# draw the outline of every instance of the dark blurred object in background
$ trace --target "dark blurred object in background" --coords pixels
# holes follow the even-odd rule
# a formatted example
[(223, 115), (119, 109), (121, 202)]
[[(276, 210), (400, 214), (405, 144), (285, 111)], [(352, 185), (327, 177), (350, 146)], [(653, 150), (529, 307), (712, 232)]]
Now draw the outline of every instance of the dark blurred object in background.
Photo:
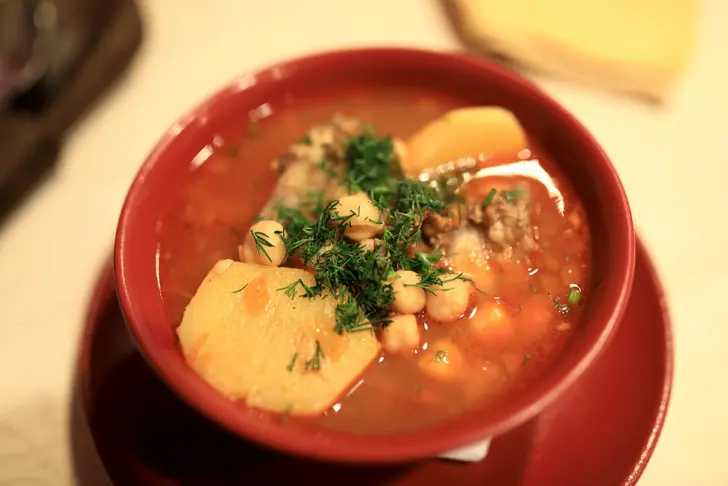
[(55, 36), (56, 28), (55, 5), (49, 1), (31, 0), (0, 0), (0, 106), (15, 92), (21, 91), (39, 81), (49, 70), (48, 64), (52, 57), (52, 42)]
[(134, 0), (0, 0), (0, 224), (54, 165), (65, 133), (127, 66), (142, 39), (142, 26)]

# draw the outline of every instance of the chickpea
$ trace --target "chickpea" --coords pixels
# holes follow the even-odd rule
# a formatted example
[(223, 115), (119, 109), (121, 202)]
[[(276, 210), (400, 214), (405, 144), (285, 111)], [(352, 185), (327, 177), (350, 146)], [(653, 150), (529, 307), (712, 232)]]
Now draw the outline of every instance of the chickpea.
[(469, 319), (468, 324), (469, 328), (475, 337), (489, 349), (503, 349), (513, 344), (514, 336), (514, 330), (510, 319), (502, 305), (495, 302), (487, 302), (478, 306), (476, 313)]
[(465, 364), (465, 360), (462, 352), (453, 341), (447, 338), (441, 338), (431, 343), (418, 361), (418, 366), (431, 376), (440, 379), (451, 379), (461, 375)]
[(420, 283), (420, 278), (418, 274), (412, 271), (406, 270), (399, 270), (394, 277), (390, 278), (387, 282), (393, 286), (394, 301), (392, 307), (394, 311), (403, 314), (414, 314), (420, 312), (425, 307), (426, 301), (425, 291), (421, 287), (413, 286)]
[(457, 255), (450, 260), (453, 266), (458, 272), (462, 272), (473, 281), (473, 285), (482, 292), (488, 294), (495, 294), (497, 291), (498, 278), (496, 275), (497, 272), (494, 265), (486, 258), (482, 255), (478, 255), (474, 257), (467, 255)]
[[(242, 260), (248, 263), (260, 264), (267, 266), (278, 266), (284, 261), (286, 254), (286, 248), (279, 234), (283, 232), (283, 227), (278, 221), (264, 220), (254, 224), (246, 236), (241, 252)], [(253, 233), (257, 235), (258, 244), (256, 244), (256, 238)]]
[(527, 344), (531, 344), (536, 342), (548, 332), (550, 325), (558, 315), (554, 303), (549, 296), (540, 294), (535, 294), (523, 300), (521, 304), (521, 309), (519, 317), (520, 322), (516, 329), (522, 343)]
[(315, 273), (315, 266), (321, 263), (325, 260), (324, 256), (334, 248), (331, 244), (326, 244), (321, 247), (316, 254), (317, 255), (312, 256), (310, 260), (307, 264), (303, 262), (303, 260), (298, 253), (299, 252), (294, 253), (293, 258), (296, 258), (302, 268)]
[(500, 388), (505, 383), (506, 379), (504, 375), (504, 371), (501, 366), (494, 362), (486, 359), (481, 365), (481, 369), (479, 375), (481, 379), (482, 379), (487, 390), (492, 392)]
[(472, 379), (468, 381), (468, 386), (464, 387), (463, 390), (467, 403), (471, 403), (482, 400), (485, 397), (492, 396), (504, 387), (507, 382), (507, 376), (503, 367), (499, 362), (486, 357), (478, 363), (479, 367), (469, 370), (471, 374)]
[(449, 322), (457, 319), (462, 316), (467, 309), (469, 303), (470, 291), (470, 284), (460, 279), (456, 279), (448, 282), (438, 289), (433, 289), (433, 293), (427, 293), (426, 298), (426, 305), (429, 316), (438, 321), (443, 322)]
[(369, 252), (373, 252), (376, 246), (381, 244), (381, 240), (377, 238), (370, 238), (363, 240), (360, 242), (363, 246), (365, 250)]
[(397, 353), (411, 351), (419, 345), (420, 341), (420, 334), (417, 322), (415, 316), (410, 315), (399, 315), (391, 317), (392, 321), (382, 332), (384, 350), (390, 353)]
[(326, 259), (322, 257), (325, 255), (333, 249), (333, 245), (327, 244), (320, 248), (316, 255), (312, 258), (311, 265), (316, 265), (320, 263), (324, 260)]
[(373, 237), (380, 232), (384, 225), (380, 210), (374, 206), (368, 196), (364, 194), (354, 194), (356, 195), (347, 196), (340, 198), (335, 210), (339, 216), (348, 216), (354, 214), (349, 220), (349, 226), (345, 229), (344, 234), (349, 238), (356, 241), (362, 241)]

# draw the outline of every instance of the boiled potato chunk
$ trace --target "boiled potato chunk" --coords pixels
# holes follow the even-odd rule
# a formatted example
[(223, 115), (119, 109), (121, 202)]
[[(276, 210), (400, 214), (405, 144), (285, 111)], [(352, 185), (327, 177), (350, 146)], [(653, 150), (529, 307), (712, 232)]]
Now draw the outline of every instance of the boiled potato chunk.
[(477, 157), (482, 153), (486, 155), (515, 153), (525, 148), (527, 143), (525, 133), (515, 116), (511, 112), (499, 107), (489, 106), (485, 107), (471, 107), (452, 110), (421, 128), (407, 142), (407, 156), (403, 163), (403, 171), (409, 175), (415, 175), (422, 171), (462, 157)]
[(379, 354), (380, 346), (373, 332), (334, 333), (336, 301), (333, 297), (308, 299), (302, 296), (304, 290), (298, 285), (298, 296), (292, 299), (280, 289), (300, 279), (308, 285), (313, 285), (314, 277), (305, 270), (275, 267), (222, 260), (211, 269), (187, 307), (177, 332), (186, 362), (207, 382), (229, 398), (243, 400), (249, 406), (269, 411), (312, 416), (325, 411), (350, 387)]

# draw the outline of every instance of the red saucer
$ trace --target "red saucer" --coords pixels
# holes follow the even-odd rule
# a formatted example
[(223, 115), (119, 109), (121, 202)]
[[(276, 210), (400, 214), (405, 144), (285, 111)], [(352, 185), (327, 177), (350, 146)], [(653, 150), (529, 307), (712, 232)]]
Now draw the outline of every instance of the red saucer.
[(111, 266), (103, 270), (91, 304), (81, 346), (78, 383), (86, 415), (98, 452), (116, 485), (153, 486), (201, 485), (205, 486), (283, 484), (306, 481), (322, 485), (437, 485), (510, 486), (633, 485), (638, 480), (655, 446), (665, 419), (671, 389), (673, 352), (669, 318), (658, 278), (642, 245), (638, 242), (634, 288), (625, 318), (604, 357), (560, 400), (531, 422), (493, 441), (487, 458), (480, 463), (466, 464), (435, 460), (404, 466), (369, 468), (328, 465), (285, 456), (259, 448), (231, 436), (192, 411), (161, 383), (131, 342), (115, 299)]

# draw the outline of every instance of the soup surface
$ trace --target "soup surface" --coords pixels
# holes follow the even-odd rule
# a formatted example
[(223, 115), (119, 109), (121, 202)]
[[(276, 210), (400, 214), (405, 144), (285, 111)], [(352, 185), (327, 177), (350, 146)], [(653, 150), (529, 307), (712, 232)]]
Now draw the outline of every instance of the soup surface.
[[(360, 433), (401, 432), (423, 428), (508, 397), (508, 392), (535, 380), (561, 348), (578, 321), (590, 275), (590, 237), (583, 208), (545, 153), (531, 143), (514, 152), (479, 158), (464, 177), (454, 178), (458, 194), (445, 211), (423, 218), (421, 231), (429, 249), (443, 248), (443, 258), (433, 263), (453, 272), (443, 276), (442, 293), (423, 287), (428, 306), (413, 313), (418, 328), (412, 345), (405, 345), (407, 333), (377, 330), (376, 335), (384, 345), (376, 357), (325, 412), (296, 420), (311, 420), (325, 427)], [(366, 121), (376, 129), (376, 133), (405, 140), (426, 123), (461, 105), (456, 101), (433, 93), (366, 88), (308, 105), (294, 103), (261, 107), (232, 132), (220, 134), (191, 164), (194, 168), (191, 183), (159, 226), (159, 280), (163, 298), (172, 322), (181, 322), (186, 308), (208, 273), (219, 260), (246, 258), (238, 252), (260, 212), (269, 209), (281, 168), (270, 163), (308, 132), (312, 125), (327, 122), (337, 112)], [(466, 304), (455, 317), (441, 311), (458, 299), (447, 285), (467, 285)], [(392, 316), (408, 315), (397, 308), (396, 298)], [(304, 266), (291, 258), (284, 266)]]

